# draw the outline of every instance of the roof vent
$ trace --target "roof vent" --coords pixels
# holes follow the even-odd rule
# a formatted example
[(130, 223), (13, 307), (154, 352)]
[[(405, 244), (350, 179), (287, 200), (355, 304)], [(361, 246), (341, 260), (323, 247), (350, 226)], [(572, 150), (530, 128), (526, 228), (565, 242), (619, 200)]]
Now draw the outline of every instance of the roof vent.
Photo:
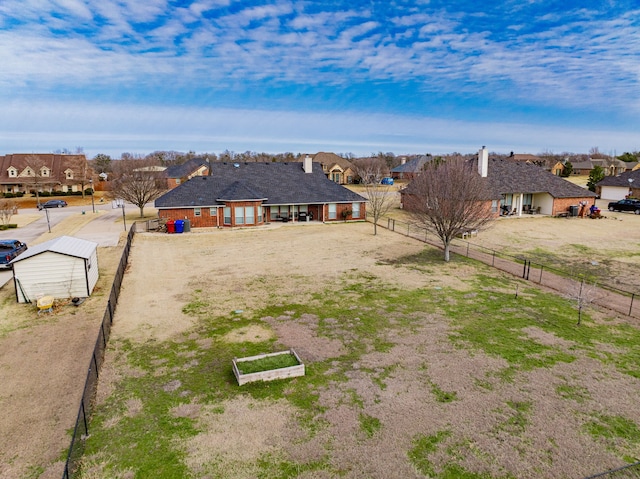
[(239, 168), (240, 166), (240, 164), (239, 163), (235, 163), (232, 165), (236, 168)]

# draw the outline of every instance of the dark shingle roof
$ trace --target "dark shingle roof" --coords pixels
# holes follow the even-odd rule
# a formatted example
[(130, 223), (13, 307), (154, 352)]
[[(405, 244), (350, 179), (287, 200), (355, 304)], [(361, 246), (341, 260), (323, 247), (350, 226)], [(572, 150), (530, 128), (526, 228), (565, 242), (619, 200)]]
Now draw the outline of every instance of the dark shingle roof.
[(618, 176), (607, 176), (597, 183), (598, 186), (620, 186), (629, 187), (629, 179), (632, 179), (636, 185), (640, 185), (640, 169), (635, 171), (627, 171), (622, 173)]
[(533, 194), (538, 193), (548, 193), (555, 198), (596, 197), (595, 193), (572, 183), (552, 173), (537, 165), (524, 162), (516, 162), (499, 159), (489, 159), (487, 179), (493, 191), (500, 194), (519, 193)]
[(423, 168), (425, 164), (434, 158), (430, 156), (421, 156), (408, 161), (404, 164), (396, 167), (391, 170), (392, 173), (415, 173), (420, 172)]
[(197, 170), (202, 166), (208, 166), (208, 162), (201, 158), (193, 158), (180, 165), (172, 165), (166, 168), (165, 175), (169, 178), (183, 178), (189, 176)]
[(296, 204), (307, 204), (365, 202), (365, 198), (327, 179), (319, 163), (313, 163), (312, 173), (305, 174), (302, 163), (267, 163), (253, 162), (251, 163), (211, 163), (211, 176), (202, 176), (194, 177), (158, 198), (155, 202), (156, 208), (191, 207), (203, 207), (221, 205), (224, 201), (255, 200), (264, 200), (264, 205)]
[[(504, 194), (521, 193), (525, 194), (548, 193), (555, 198), (573, 198), (596, 197), (594, 193), (553, 174), (542, 167), (525, 162), (519, 162), (501, 159), (489, 159), (486, 181), (490, 198), (499, 198)], [(475, 172), (477, 170), (477, 159), (471, 160)], [(404, 192), (411, 193), (411, 183)]]

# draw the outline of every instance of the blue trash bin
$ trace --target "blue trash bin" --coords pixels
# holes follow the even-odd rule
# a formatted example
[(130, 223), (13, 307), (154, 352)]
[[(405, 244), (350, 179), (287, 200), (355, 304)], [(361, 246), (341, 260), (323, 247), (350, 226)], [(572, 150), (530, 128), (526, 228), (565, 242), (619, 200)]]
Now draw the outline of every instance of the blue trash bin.
[(175, 220), (175, 233), (183, 233), (184, 229), (184, 220), (177, 219), (179, 220)]

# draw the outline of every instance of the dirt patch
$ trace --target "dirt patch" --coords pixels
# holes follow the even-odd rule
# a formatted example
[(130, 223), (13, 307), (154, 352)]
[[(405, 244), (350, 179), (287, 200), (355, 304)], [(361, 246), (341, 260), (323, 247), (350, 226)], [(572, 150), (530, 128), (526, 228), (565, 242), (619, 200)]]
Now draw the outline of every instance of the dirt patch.
[(255, 325), (245, 327), (236, 329), (223, 336), (223, 340), (229, 342), (263, 342), (273, 337), (274, 335), (272, 331), (263, 327)]
[[(185, 461), (194, 472), (201, 477), (212, 470), (219, 473), (224, 472), (224, 477), (249, 477), (244, 474), (254, 467), (253, 463), (263, 454), (272, 451), (277, 451), (291, 416), (291, 409), (286, 401), (274, 402), (270, 401), (262, 402), (252, 400), (246, 397), (241, 397), (214, 407), (206, 406), (201, 408), (198, 419), (199, 427), (203, 432), (185, 441), (182, 446), (186, 454)], [(222, 407), (224, 414), (219, 411)]]

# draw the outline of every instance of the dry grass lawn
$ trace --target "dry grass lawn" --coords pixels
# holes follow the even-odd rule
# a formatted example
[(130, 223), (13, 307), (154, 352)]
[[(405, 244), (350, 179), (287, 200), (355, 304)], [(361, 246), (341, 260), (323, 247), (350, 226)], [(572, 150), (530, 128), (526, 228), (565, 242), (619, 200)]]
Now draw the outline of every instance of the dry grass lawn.
[[(418, 312), (389, 311), (381, 335), (345, 366), (359, 341), (357, 315), (348, 319), (322, 315), (317, 303), (333, 288), (342, 300), (366, 294), (361, 285), (371, 283), (371, 290), (457, 292), (472, 300), (477, 291), (477, 266), (463, 261), (447, 265), (433, 261), (423, 266), (402, 260), (425, 250), (422, 243), (380, 229), (374, 237), (371, 224), (287, 225), (254, 229), (201, 232), (171, 236), (155, 234), (136, 235), (98, 396), (102, 409), (95, 438), (146, 417), (151, 398), (128, 389), (130, 380), (162, 382), (157, 395), (168, 399), (156, 421), (174, 423), (177, 429), (162, 457), (179, 463), (194, 477), (215, 477), (388, 478), (425, 477), (407, 457), (419, 438), (437, 438), (438, 446), (427, 456), (436, 474), (442, 474), (448, 461), (479, 477), (579, 477), (620, 465), (624, 458), (640, 457), (638, 442), (596, 440), (583, 429), (594, 415), (637, 418), (638, 380), (592, 354), (576, 351), (576, 344), (533, 324), (521, 331), (530, 340), (576, 356), (576, 360), (503, 377), (509, 366), (503, 358), (452, 342), (456, 327), (442, 311)], [(4, 407), (0, 428), (0, 477), (59, 478), (94, 340), (121, 248), (101, 248), (99, 293), (78, 308), (61, 304), (52, 316), (39, 316), (15, 303), (11, 282), (0, 291), (0, 403)], [(473, 241), (507, 250), (532, 251), (574, 268), (583, 263), (605, 265), (610, 278), (637, 288), (640, 218), (623, 213), (607, 214), (607, 220), (527, 218), (500, 221)], [(234, 384), (229, 361), (209, 359), (221, 344), (230, 351), (253, 351), (253, 347), (295, 348), (309, 366), (309, 375), (289, 391), (286, 386), (273, 386), (279, 395), (258, 388), (239, 390)], [(149, 477), (102, 447), (88, 455), (84, 477)], [(301, 382), (311, 380), (315, 397), (312, 418), (296, 400)], [(593, 324), (623, 324), (626, 318), (593, 310)], [(189, 380), (209, 374), (221, 382), (209, 384), (210, 392), (188, 387)], [(309, 307), (313, 313), (285, 310), (276, 315), (258, 313), (292, 304)], [(616, 346), (602, 343), (603, 355), (616, 355)], [(291, 475), (275, 472), (290, 466), (300, 471)], [(149, 364), (132, 361), (133, 356), (150, 358)], [(128, 446), (134, 450), (144, 442), (142, 436)], [(177, 349), (171, 360), (158, 352)], [(504, 285), (516, 280), (498, 275)], [(226, 325), (215, 331), (216, 317)], [(505, 293), (494, 286), (496, 296)]]
[[(193, 477), (408, 478), (432, 474), (441, 477), (581, 477), (613, 467), (639, 455), (640, 438), (610, 443), (585, 432), (595, 418), (626, 418), (632, 437), (638, 429), (636, 403), (640, 382), (547, 328), (543, 321), (522, 328), (521, 337), (562, 357), (551, 366), (514, 369), (505, 358), (456, 343), (457, 325), (442, 310), (412, 311), (400, 305), (384, 314), (385, 322), (368, 339), (359, 333), (365, 320), (342, 303), (352, 297), (355, 305), (371, 291), (406, 291), (435, 296), (444, 291), (473, 305), (478, 292), (477, 267), (462, 261), (447, 265), (427, 259), (427, 265), (405, 260), (423, 252), (424, 244), (383, 230), (373, 237), (371, 224), (293, 225), (244, 230), (204, 232), (181, 236), (138, 235), (135, 242), (112, 335), (112, 345), (98, 395), (102, 410), (96, 423), (96, 449), (89, 448), (84, 477), (102, 477), (106, 470), (117, 471), (125, 477), (144, 477), (150, 469), (167, 468), (162, 478), (187, 473)], [(255, 352), (252, 343), (271, 349), (294, 347), (308, 365), (309, 374), (286, 385), (236, 387), (229, 362), (214, 351)], [(627, 225), (627, 217), (620, 221), (536, 219), (497, 223), (492, 233), (548, 239), (559, 224), (591, 229), (562, 242), (556, 232), (555, 247), (594, 238), (602, 225)], [(140, 458), (150, 446), (129, 428), (150, 416), (116, 406), (135, 399), (142, 402), (134, 409), (182, 421), (168, 444), (154, 444), (162, 452), (162, 465)], [(110, 460), (121, 449), (107, 438), (133, 434), (141, 455)], [(497, 280), (485, 283), (496, 301), (505, 301), (511, 279), (495, 272)], [(605, 312), (592, 312), (593, 327), (625, 320)], [(168, 406), (141, 391), (161, 384)], [(386, 308), (371, 298), (365, 308)], [(332, 309), (341, 307), (345, 317), (332, 317)], [(298, 397), (306, 387), (316, 399)], [(200, 385), (203, 374), (210, 374), (211, 384)], [(342, 304), (331, 305), (331, 289)], [(426, 461), (409, 460), (412, 450)], [(608, 242), (607, 249), (616, 249), (616, 241)]]

